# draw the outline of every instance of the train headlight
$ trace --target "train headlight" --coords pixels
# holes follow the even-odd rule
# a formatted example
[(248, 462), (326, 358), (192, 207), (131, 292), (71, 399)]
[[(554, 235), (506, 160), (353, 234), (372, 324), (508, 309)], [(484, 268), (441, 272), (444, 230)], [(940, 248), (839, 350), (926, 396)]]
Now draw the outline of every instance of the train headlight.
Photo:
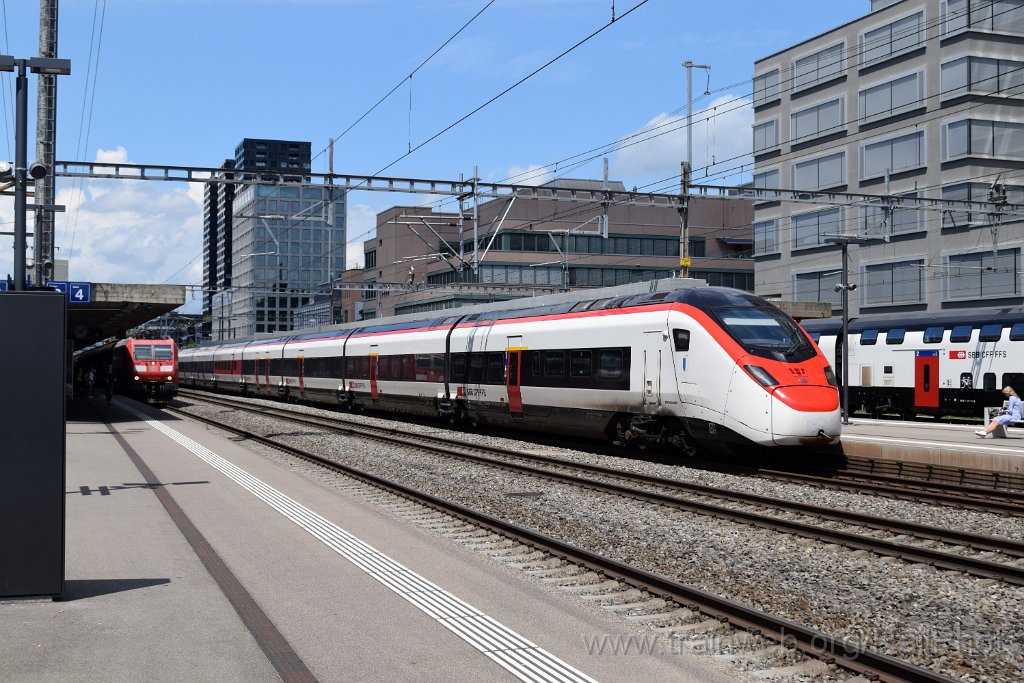
[(167, 377), (167, 381), (173, 381), (173, 376), (169, 375)]
[(768, 387), (775, 386), (779, 384), (777, 380), (766, 370), (760, 366), (752, 365), (747, 365), (743, 368), (763, 386)]
[(833, 386), (837, 386), (837, 380), (834, 372), (831, 367), (827, 365), (824, 369), (825, 376), (827, 381), (829, 385)]
[(138, 381), (140, 380), (140, 376), (139, 375), (135, 375), (134, 377), (134, 381)]

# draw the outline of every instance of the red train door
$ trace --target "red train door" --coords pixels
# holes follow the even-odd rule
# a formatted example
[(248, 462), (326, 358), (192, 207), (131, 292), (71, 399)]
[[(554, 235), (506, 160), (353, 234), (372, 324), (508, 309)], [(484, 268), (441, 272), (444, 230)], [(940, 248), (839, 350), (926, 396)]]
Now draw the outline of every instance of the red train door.
[(377, 400), (379, 397), (377, 373), (378, 365), (378, 360), (377, 345), (371, 345), (372, 352), (369, 355), (369, 380), (372, 400)]
[(509, 406), (512, 417), (522, 417), (523, 413), (523, 407), (521, 395), (520, 381), (521, 373), (521, 349), (515, 348), (510, 348), (507, 352), (507, 375), (506, 380)]
[(938, 351), (915, 351), (915, 363), (914, 406), (919, 407), (937, 408), (939, 404), (939, 362)]

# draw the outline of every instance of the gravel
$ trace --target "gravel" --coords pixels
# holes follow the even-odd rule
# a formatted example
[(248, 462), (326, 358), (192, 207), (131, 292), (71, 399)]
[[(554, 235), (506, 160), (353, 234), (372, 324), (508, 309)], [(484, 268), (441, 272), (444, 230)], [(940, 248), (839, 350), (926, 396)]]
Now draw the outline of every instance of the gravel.
[[(705, 590), (790, 619), (864, 647), (898, 657), (963, 681), (1017, 681), (1024, 677), (1024, 631), (1021, 626), (1024, 589), (994, 581), (887, 558), (776, 532), (598, 493), (521, 474), (336, 434), (312, 434), (308, 428), (288, 442), (442, 498), (460, 503)], [(621, 469), (926, 524), (1024, 540), (1021, 518), (951, 508), (599, 455), (466, 433), (459, 437), (470, 443), (508, 446)], [(226, 413), (223, 408), (195, 404), (188, 411), (230, 421), (244, 429), (266, 434), (276, 423), (269, 417)], [(362, 416), (370, 424), (408, 428), (409, 424)], [(420, 432), (451, 436), (447, 429), (418, 426)], [(319, 409), (291, 405), (300, 412), (323, 413)]]

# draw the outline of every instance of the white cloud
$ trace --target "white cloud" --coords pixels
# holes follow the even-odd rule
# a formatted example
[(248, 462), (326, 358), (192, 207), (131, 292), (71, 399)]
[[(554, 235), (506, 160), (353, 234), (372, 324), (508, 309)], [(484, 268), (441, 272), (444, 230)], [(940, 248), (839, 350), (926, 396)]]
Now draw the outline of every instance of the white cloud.
[(546, 165), (530, 164), (526, 166), (513, 165), (507, 168), (495, 168), (487, 174), (487, 178), (490, 182), (494, 182), (534, 186), (542, 185), (552, 180), (554, 176), (553, 172)]
[[(727, 96), (719, 98), (693, 115), (693, 149), (692, 158), (695, 182), (705, 175), (705, 167), (715, 165), (708, 171), (713, 174), (751, 161), (753, 111), (750, 100)], [(615, 154), (610, 163), (612, 176), (629, 184), (678, 175), (680, 164), (686, 157), (686, 116), (668, 116), (663, 113), (655, 117), (642, 128), (628, 135), (623, 147)]]

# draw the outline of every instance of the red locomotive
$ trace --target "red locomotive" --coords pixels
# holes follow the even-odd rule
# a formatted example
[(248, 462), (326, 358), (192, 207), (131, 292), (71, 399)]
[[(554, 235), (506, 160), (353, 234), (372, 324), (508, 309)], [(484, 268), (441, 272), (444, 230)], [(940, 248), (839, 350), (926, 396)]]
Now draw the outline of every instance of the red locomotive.
[(178, 382), (178, 349), (173, 339), (153, 339), (127, 338), (116, 343), (112, 351), (112, 364), (113, 374), (116, 379), (115, 392), (141, 400), (158, 404), (165, 404), (177, 394)]

